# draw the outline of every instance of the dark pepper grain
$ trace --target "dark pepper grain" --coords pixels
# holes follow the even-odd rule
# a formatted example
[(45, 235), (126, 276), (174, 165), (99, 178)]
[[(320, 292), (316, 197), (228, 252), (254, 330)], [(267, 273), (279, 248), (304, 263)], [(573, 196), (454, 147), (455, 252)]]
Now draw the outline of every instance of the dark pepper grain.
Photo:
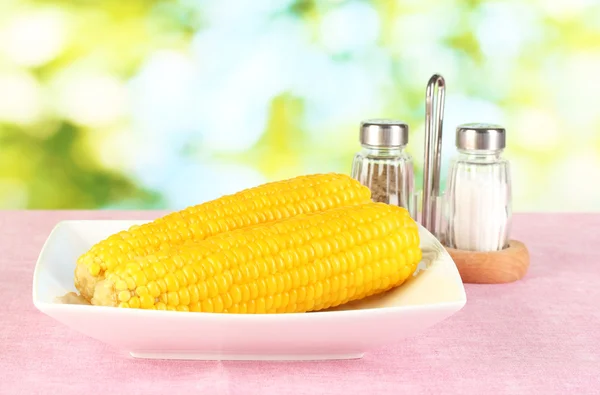
[(370, 188), (373, 202), (381, 202), (389, 204), (398, 205), (404, 207), (408, 207), (408, 203), (409, 197), (407, 193), (408, 181), (404, 179), (403, 174), (404, 167), (394, 162), (390, 163), (383, 162), (381, 163), (369, 163), (368, 175), (370, 175), (367, 186)]

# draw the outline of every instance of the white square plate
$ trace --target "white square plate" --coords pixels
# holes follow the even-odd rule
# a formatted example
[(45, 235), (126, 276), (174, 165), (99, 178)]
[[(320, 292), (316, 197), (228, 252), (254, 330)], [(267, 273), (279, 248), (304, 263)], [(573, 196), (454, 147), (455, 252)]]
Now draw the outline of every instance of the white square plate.
[(39, 256), (33, 279), (33, 302), (40, 311), (77, 331), (115, 347), (126, 350), (133, 356), (141, 358), (221, 360), (233, 359), (260, 360), (303, 360), (360, 358), (368, 350), (398, 342), (402, 339), (416, 334), (458, 312), (467, 303), (464, 287), (454, 262), (439, 242), (424, 228), (420, 227), (421, 246), (423, 250), (423, 259), (414, 276), (403, 285), (386, 293), (324, 311), (294, 314), (229, 314), (152, 311), (60, 303), (56, 298), (74, 291), (73, 277), (76, 259), (95, 243), (114, 233), (146, 221), (66, 221), (58, 224), (48, 238)]

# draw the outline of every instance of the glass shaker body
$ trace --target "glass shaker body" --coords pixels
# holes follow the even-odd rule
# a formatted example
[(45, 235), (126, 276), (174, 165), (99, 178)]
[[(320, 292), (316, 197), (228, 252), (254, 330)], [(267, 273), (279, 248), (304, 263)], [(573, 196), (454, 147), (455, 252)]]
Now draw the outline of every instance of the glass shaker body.
[(395, 147), (375, 147), (362, 145), (363, 149), (355, 155), (352, 166), (352, 177), (371, 189), (373, 202), (382, 202), (407, 208), (412, 215), (414, 207), (412, 203), (414, 186), (414, 176), (413, 161), (411, 157), (405, 150), (405, 146)]
[(470, 251), (498, 251), (508, 246), (511, 222), (512, 208), (511, 176), (509, 162), (501, 157), (502, 149), (496, 150), (459, 150), (459, 155), (453, 162), (451, 166), (445, 198), (447, 228), (445, 238), (445, 244), (451, 248)]

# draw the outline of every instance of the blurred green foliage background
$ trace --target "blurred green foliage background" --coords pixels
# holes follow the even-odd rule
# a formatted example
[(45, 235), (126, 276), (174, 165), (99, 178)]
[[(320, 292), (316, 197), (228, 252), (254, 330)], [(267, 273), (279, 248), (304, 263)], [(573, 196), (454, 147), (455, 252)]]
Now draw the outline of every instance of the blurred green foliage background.
[(507, 157), (512, 161), (515, 211), (600, 210), (600, 116), (598, 94), (600, 87), (600, 2), (593, 0), (469, 1), (399, 0), (345, 1), (306, 0), (166, 1), (157, 0), (51, 1), (0, 1), (0, 208), (62, 209), (67, 208), (181, 208), (264, 182), (306, 173), (332, 171), (349, 173), (353, 155), (358, 149), (358, 125), (363, 118), (400, 118), (411, 125), (410, 146), (420, 176), (423, 148), (424, 93), (430, 75), (439, 71), (448, 82), (444, 131), (444, 174), (453, 152), (453, 129), (462, 122), (498, 122), (508, 129)]

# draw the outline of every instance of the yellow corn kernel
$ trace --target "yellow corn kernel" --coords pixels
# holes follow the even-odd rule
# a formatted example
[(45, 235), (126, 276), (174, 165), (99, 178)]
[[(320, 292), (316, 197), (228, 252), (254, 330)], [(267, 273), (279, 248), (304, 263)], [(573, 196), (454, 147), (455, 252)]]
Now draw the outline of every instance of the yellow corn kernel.
[(118, 280), (115, 284), (115, 289), (118, 291), (124, 291), (128, 289), (128, 286), (126, 281), (122, 280)]
[(241, 302), (242, 300), (242, 292), (240, 286), (236, 285), (233, 285), (229, 290), (229, 294), (231, 298), (232, 302), (232, 304), (237, 304)]
[(167, 304), (174, 307), (178, 306), (180, 301), (178, 292), (168, 292), (167, 295)]
[(132, 274), (132, 278), (137, 286), (145, 286), (148, 282), (148, 280), (146, 276), (142, 270), (138, 270)]
[(120, 291), (118, 295), (118, 300), (121, 302), (127, 302), (129, 301), (131, 297), (131, 293), (128, 291)]
[[(167, 284), (164, 278), (159, 278), (156, 280), (156, 284), (157, 284), (159, 288), (161, 293), (166, 293), (168, 290)], [(166, 272), (165, 274), (162, 275), (166, 275)]]
[(174, 292), (179, 290), (179, 283), (176, 277), (173, 273), (169, 273), (165, 276), (164, 280), (166, 284), (167, 291), (170, 292)]
[(183, 288), (178, 292), (179, 300), (179, 304), (182, 305), (188, 306), (191, 302), (191, 299), (190, 294), (187, 288)]
[(194, 284), (193, 285), (189, 285), (187, 289), (190, 296), (190, 304), (192, 303), (196, 303), (199, 299), (200, 301), (200, 294), (198, 290), (198, 286)]
[(101, 268), (100, 264), (94, 262), (90, 264), (90, 274), (93, 276), (98, 276), (101, 270)]
[(147, 294), (143, 295), (142, 294), (139, 298), (140, 302), (140, 305), (142, 309), (147, 309), (153, 306), (154, 306), (154, 298), (151, 296)]
[(132, 291), (136, 289), (136, 283), (134, 279), (130, 277), (126, 277), (125, 279), (127, 284), (128, 289), (131, 291)]
[(154, 281), (151, 282), (147, 284), (147, 286), (148, 291), (151, 296), (156, 298), (157, 297), (161, 294), (161, 290), (157, 283)]
[(217, 297), (213, 299), (213, 308), (215, 312), (223, 312), (224, 308), (225, 308), (224, 305), (222, 298), (219, 296), (217, 296)]
[(201, 311), (206, 312), (214, 312), (212, 300), (210, 299), (206, 299), (208, 300), (204, 300), (201, 305)]
[[(148, 223), (119, 232), (96, 244), (78, 259), (75, 274), (75, 285), (85, 298), (91, 299), (96, 282), (100, 281), (105, 271), (112, 271), (115, 267), (132, 262), (133, 259), (163, 253), (188, 245), (190, 240), (201, 241), (221, 233), (267, 223), (277, 219), (285, 219), (301, 214), (313, 213), (342, 206), (368, 202), (371, 197), (369, 189), (347, 175), (331, 173), (302, 176), (282, 181), (268, 183), (175, 212)], [(181, 261), (174, 260), (173, 264), (183, 268)], [(163, 277), (162, 273), (157, 273), (159, 278)]]
[(208, 298), (208, 287), (205, 281), (202, 281), (196, 286), (198, 290), (199, 298), (200, 301), (204, 300)]
[(228, 309), (232, 307), (233, 305), (233, 300), (229, 292), (227, 292), (221, 295), (223, 301), (224, 307), (224, 309)]
[(131, 308), (140, 308), (141, 305), (140, 300), (138, 296), (132, 296), (128, 303)]

